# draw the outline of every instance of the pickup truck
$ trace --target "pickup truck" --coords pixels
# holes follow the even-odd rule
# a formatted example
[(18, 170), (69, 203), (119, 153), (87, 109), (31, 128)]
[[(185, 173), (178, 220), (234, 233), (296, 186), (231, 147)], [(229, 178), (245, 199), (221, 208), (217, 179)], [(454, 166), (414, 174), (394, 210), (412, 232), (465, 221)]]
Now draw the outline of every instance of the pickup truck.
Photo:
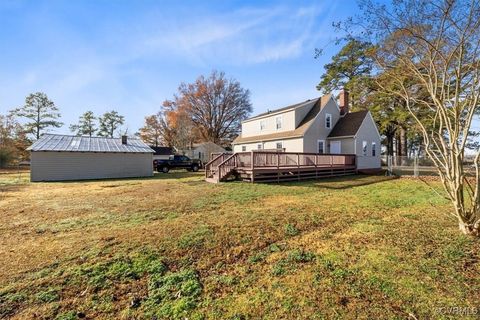
[(155, 167), (158, 172), (168, 173), (170, 169), (185, 169), (189, 171), (193, 171), (196, 172), (200, 169), (201, 165), (201, 161), (196, 159), (190, 159), (189, 157), (182, 155), (175, 155), (170, 157), (170, 159), (166, 160), (155, 160)]

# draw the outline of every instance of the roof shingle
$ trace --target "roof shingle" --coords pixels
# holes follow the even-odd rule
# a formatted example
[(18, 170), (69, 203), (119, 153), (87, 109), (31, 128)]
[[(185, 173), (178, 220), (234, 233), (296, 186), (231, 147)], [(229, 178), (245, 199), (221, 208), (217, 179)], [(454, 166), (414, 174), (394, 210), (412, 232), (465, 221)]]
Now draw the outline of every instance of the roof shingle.
[(328, 136), (329, 138), (334, 137), (355, 136), (359, 129), (365, 117), (369, 112), (366, 110), (351, 113), (347, 113), (344, 117), (340, 118)]

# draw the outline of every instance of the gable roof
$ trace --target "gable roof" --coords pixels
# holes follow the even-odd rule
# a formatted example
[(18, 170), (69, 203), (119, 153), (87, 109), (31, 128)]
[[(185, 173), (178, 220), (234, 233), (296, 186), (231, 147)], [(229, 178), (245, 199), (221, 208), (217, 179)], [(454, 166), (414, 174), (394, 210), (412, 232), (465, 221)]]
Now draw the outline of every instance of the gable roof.
[(44, 134), (43, 136), (30, 146), (27, 150), (34, 151), (55, 151), (78, 152), (96, 152), (119, 153), (153, 153), (154, 151), (146, 144), (141, 140), (129, 137), (127, 140), (127, 144), (122, 144), (122, 139), (120, 138), (94, 137), (50, 134)]
[[(331, 98), (331, 94), (327, 94), (315, 100), (308, 102), (313, 105), (309, 111), (299, 124), (295, 130), (285, 131), (280, 132), (276, 133), (253, 136), (246, 137), (238, 136), (233, 142), (234, 144), (243, 143), (281, 139), (291, 138), (302, 137), (310, 126), (318, 114)], [(283, 108), (276, 110), (289, 110), (284, 108)], [(295, 106), (303, 105), (306, 103), (302, 103)]]
[(368, 110), (363, 110), (358, 112), (348, 113), (338, 120), (338, 121), (327, 138), (336, 137), (351, 136), (355, 136), (368, 113)]
[(205, 142), (199, 143), (194, 143), (193, 146), (195, 148), (206, 146), (204, 147), (210, 147), (220, 149), (224, 149), (223, 147), (213, 142), (209, 141)]
[(174, 153), (172, 149), (173, 148), (165, 147), (158, 147), (150, 146), (151, 150), (152, 148), (154, 152), (154, 155), (173, 155)]
[(307, 100), (303, 102), (276, 109), (272, 110), (268, 110), (267, 112), (261, 113), (257, 115), (247, 119), (241, 122), (246, 122), (275, 114), (293, 110), (297, 109), (297, 108), (305, 106), (309, 104), (315, 104), (321, 97), (320, 98), (310, 99)]

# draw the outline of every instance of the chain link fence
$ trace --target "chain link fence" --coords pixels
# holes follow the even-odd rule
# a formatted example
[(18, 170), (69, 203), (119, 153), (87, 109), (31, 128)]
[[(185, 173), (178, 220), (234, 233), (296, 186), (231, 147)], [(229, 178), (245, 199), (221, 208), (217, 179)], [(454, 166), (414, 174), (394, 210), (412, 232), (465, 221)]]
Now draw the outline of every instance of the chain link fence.
[[(432, 160), (426, 157), (390, 156), (382, 156), (382, 167), (388, 174), (400, 176), (412, 176), (416, 177), (425, 176), (438, 176), (438, 172)], [(464, 170), (469, 175), (475, 175), (474, 158), (469, 156), (464, 159)]]

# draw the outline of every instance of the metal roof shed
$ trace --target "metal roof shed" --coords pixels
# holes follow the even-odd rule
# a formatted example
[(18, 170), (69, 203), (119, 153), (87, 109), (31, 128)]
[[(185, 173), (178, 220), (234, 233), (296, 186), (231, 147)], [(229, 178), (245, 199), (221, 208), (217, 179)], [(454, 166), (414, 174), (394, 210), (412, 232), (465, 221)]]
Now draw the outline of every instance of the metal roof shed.
[(31, 151), (31, 181), (58, 181), (114, 178), (137, 177), (153, 176), (152, 155), (154, 151), (139, 139), (133, 139), (125, 137), (119, 138), (91, 137), (49, 134), (45, 134), (31, 146), (27, 149)]

